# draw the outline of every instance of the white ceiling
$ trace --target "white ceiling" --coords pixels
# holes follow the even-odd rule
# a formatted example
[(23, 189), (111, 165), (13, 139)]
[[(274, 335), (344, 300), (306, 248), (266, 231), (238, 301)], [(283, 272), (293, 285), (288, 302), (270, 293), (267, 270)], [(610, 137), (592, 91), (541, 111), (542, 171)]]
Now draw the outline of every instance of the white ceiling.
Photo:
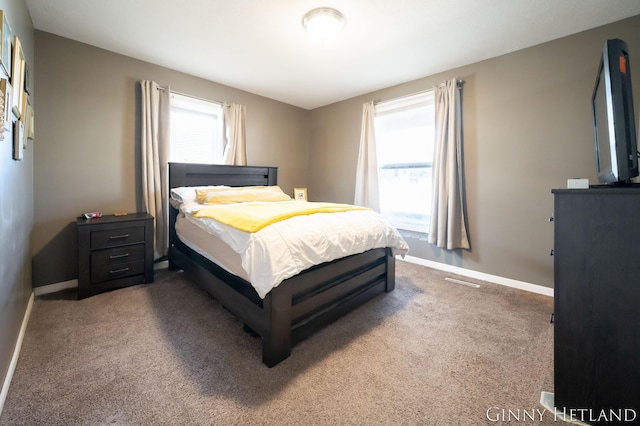
[[(493, 57), (640, 14), (640, 0), (329, 0), (26, 0), (35, 28), (41, 30), (307, 109), (311, 109), (380, 89)], [(327, 44), (317, 44), (308, 37), (302, 28), (302, 17), (307, 11), (320, 6), (335, 7), (346, 17), (346, 25), (338, 38)]]

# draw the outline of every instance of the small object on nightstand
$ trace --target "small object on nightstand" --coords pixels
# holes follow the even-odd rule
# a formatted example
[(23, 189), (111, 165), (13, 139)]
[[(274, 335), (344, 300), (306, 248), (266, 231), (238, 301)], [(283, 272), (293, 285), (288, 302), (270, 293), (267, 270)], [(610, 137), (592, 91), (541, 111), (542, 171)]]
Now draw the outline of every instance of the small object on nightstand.
[(87, 219), (99, 218), (102, 217), (102, 213), (100, 212), (87, 212), (89, 213), (84, 213), (84, 217)]
[(307, 199), (307, 189), (305, 188), (294, 188), (294, 199), (297, 200), (302, 201), (306, 201)]
[(567, 180), (567, 188), (570, 189), (588, 189), (589, 187), (589, 180), (585, 178), (573, 178)]
[(82, 216), (77, 219), (78, 237), (78, 298), (82, 299), (106, 291), (143, 283), (150, 283), (154, 281), (153, 258), (153, 251), (154, 217), (146, 213), (133, 213), (120, 216), (110, 215), (88, 218)]
[(115, 215), (114, 216), (118, 217), (122, 216), (126, 216), (127, 214), (128, 213), (117, 212), (113, 214)]

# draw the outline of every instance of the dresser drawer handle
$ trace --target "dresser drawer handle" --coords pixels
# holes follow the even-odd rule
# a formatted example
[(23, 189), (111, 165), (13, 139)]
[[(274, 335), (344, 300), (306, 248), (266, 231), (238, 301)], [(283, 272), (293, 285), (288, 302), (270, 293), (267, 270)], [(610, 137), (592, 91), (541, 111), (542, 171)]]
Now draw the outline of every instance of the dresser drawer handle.
[(129, 267), (125, 267), (125, 268), (115, 270), (111, 270), (110, 269), (109, 274), (113, 274), (125, 272), (129, 271)]
[(110, 260), (117, 259), (125, 258), (129, 256), (129, 253), (124, 253), (126, 254), (114, 255), (110, 255), (109, 258)]
[(127, 234), (124, 234), (120, 235), (115, 235), (109, 236), (110, 241), (111, 240), (116, 239), (120, 239), (127, 238), (131, 235)]

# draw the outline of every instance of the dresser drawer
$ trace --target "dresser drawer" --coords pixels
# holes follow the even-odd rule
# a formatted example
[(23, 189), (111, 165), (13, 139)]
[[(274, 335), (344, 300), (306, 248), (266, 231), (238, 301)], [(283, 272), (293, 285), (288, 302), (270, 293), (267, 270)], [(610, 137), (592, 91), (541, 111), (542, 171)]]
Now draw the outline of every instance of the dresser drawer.
[(145, 263), (143, 259), (138, 261), (128, 262), (111, 265), (96, 267), (91, 269), (91, 279), (92, 283), (97, 283), (105, 281), (143, 274), (145, 271)]
[(140, 260), (144, 260), (145, 250), (145, 244), (136, 244), (132, 245), (112, 248), (109, 249), (95, 250), (91, 252), (91, 267), (93, 268), (103, 266), (112, 265)]
[(145, 240), (145, 230), (144, 226), (136, 226), (132, 227), (126, 227), (115, 229), (95, 231), (91, 231), (90, 242), (91, 250), (116, 246), (120, 246), (126, 244), (143, 243)]

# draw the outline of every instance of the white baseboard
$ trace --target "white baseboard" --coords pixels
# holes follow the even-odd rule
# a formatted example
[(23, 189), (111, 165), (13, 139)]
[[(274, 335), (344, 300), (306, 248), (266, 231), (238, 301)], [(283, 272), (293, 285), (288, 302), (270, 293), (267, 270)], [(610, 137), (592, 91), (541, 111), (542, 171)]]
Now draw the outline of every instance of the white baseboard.
[[(68, 281), (60, 282), (48, 285), (33, 288), (36, 297), (42, 295), (52, 293), (71, 288), (78, 288), (78, 279), (74, 279)], [(164, 269), (168, 268), (168, 261), (162, 261), (154, 263), (154, 270)]]
[(48, 285), (37, 287), (34, 288), (34, 292), (35, 296), (39, 296), (45, 294), (53, 293), (59, 291), (70, 288), (74, 288), (78, 287), (78, 279), (74, 279), (68, 281), (56, 283)]
[(518, 289), (543, 295), (553, 297), (554, 295), (554, 289), (548, 287), (507, 278), (480, 272), (441, 263), (411, 256), (405, 256), (404, 259), (398, 257), (399, 260), (403, 260), (407, 262), (421, 265), (451, 273), (481, 280)]
[(0, 416), (1, 416), (6, 398), (8, 394), (9, 388), (17, 363), (28, 322), (34, 301), (34, 293), (32, 292), (25, 312), (20, 330), (13, 354), (0, 394)]

